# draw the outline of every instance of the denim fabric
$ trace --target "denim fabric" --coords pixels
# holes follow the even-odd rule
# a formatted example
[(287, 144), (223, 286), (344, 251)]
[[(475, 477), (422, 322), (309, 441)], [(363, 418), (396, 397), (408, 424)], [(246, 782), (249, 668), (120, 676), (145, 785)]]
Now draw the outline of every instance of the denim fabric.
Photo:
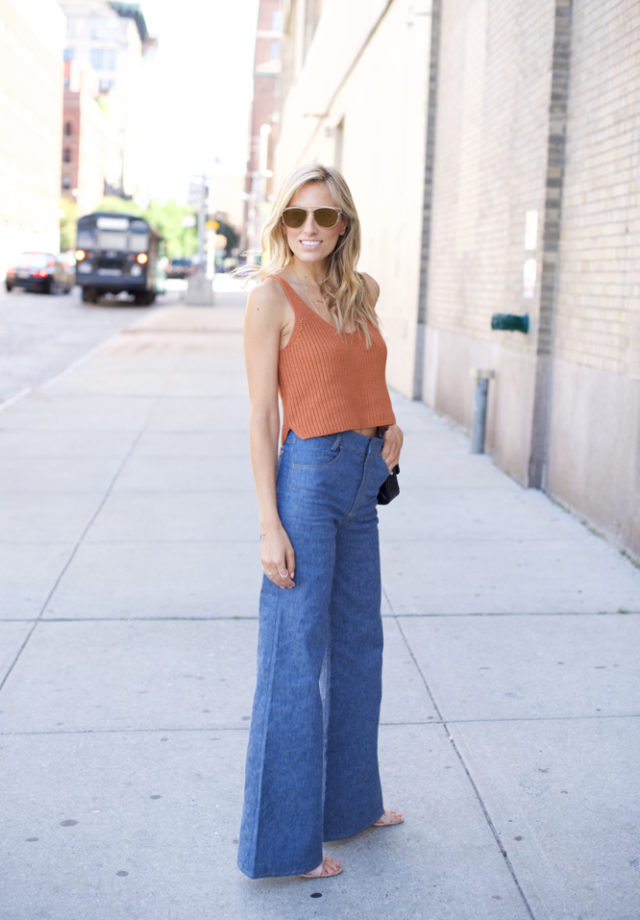
[(371, 825), (383, 812), (377, 753), (383, 637), (380, 609), (380, 575), (376, 493), (389, 472), (381, 456), (382, 439), (349, 432), (303, 440), (290, 431), (282, 450), (277, 485), (279, 514), (293, 544), (296, 557), (294, 589), (280, 589), (265, 577), (261, 589), (257, 679), (246, 764), (244, 808), (240, 835), (238, 865), (251, 878), (297, 875), (315, 868), (322, 860), (322, 841), (347, 838)]

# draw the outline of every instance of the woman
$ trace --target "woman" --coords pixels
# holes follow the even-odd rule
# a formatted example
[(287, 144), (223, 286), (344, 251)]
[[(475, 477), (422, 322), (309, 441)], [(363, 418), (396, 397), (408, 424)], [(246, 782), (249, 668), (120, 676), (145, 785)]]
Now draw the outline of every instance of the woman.
[[(322, 841), (347, 838), (367, 827), (401, 823), (402, 816), (383, 807), (378, 770), (377, 737), (381, 688), (382, 636), (376, 494), (399, 457), (403, 436), (395, 421), (385, 381), (386, 346), (379, 332), (374, 307), (380, 290), (373, 278), (355, 271), (360, 242), (359, 221), (347, 184), (336, 170), (313, 165), (297, 170), (282, 187), (262, 236), (266, 255), (259, 283), (249, 294), (245, 324), (245, 354), (251, 404), (250, 425), (251, 454), (260, 515), (264, 575), (260, 603), (257, 682), (247, 757), (244, 806), (239, 848), (239, 868), (252, 878), (298, 875), (314, 878), (334, 876), (341, 871), (340, 863), (322, 855)], [(279, 392), (283, 405), (282, 448), (278, 465)]]

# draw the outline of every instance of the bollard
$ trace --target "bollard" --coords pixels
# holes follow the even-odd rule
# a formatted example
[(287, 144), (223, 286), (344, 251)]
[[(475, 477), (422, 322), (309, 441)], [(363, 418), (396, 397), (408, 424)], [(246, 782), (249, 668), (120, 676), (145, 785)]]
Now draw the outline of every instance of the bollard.
[(495, 376), (495, 371), (486, 369), (472, 369), (471, 376), (476, 380), (474, 420), (471, 443), (471, 453), (476, 454), (480, 454), (484, 453), (485, 438), (486, 430), (486, 420), (488, 400), (489, 380)]

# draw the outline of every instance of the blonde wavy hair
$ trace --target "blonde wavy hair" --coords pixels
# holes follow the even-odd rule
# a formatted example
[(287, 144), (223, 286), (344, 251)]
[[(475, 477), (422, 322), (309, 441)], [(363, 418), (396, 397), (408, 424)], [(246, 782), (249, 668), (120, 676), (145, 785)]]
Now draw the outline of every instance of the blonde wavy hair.
[(284, 181), (275, 198), (270, 216), (262, 231), (263, 260), (257, 274), (260, 280), (282, 271), (292, 260), (293, 256), (288, 244), (282, 221), (282, 213), (298, 190), (309, 183), (325, 183), (335, 203), (347, 225), (329, 259), (328, 271), (320, 285), (321, 291), (334, 305), (330, 311), (335, 328), (342, 334), (346, 328), (352, 327), (363, 332), (368, 348), (370, 344), (369, 324), (378, 328), (378, 320), (363, 277), (356, 269), (360, 251), (360, 223), (349, 187), (340, 172), (334, 168), (315, 164), (299, 167)]

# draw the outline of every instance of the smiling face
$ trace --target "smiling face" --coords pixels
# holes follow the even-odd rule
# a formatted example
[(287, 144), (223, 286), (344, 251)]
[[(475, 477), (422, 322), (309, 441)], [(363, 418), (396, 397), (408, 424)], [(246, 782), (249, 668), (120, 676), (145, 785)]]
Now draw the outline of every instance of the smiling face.
[[(309, 266), (324, 263), (336, 247), (347, 226), (346, 221), (341, 216), (332, 228), (321, 228), (316, 222), (312, 213), (308, 213), (301, 227), (293, 229), (282, 223), (282, 228), (293, 256)], [(298, 207), (312, 209), (323, 207), (336, 208), (337, 206), (327, 185), (323, 182), (312, 182), (298, 188), (286, 207)]]

